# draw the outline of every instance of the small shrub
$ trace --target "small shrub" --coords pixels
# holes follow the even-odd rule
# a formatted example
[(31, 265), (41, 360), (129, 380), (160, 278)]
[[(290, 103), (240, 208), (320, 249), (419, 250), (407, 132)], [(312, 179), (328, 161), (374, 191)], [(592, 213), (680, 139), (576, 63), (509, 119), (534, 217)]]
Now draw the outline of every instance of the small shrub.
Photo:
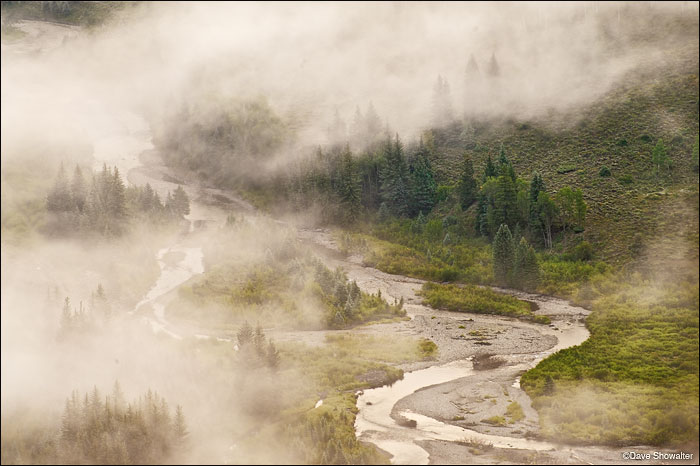
[(492, 417), (484, 419), (481, 420), (481, 422), (491, 425), (496, 426), (503, 427), (501, 426), (506, 426), (507, 423), (505, 418), (501, 416), (492, 416)]
[(634, 181), (633, 177), (631, 175), (627, 174), (619, 177), (618, 180), (621, 184), (628, 185), (633, 183)]
[(606, 166), (602, 166), (599, 172), (599, 176), (602, 177), (609, 177), (611, 176), (611, 172), (609, 168)]
[(564, 165), (560, 165), (557, 169), (557, 173), (562, 174), (563, 174), (575, 171), (577, 168), (575, 165), (571, 164), (562, 164)]

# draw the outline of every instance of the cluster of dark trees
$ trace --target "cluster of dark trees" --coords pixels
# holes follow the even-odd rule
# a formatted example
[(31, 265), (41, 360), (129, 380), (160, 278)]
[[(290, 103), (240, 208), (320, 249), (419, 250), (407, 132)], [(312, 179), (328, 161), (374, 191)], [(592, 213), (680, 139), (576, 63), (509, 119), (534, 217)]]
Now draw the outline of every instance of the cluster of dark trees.
[(81, 300), (78, 307), (73, 306), (69, 297), (65, 297), (60, 320), (59, 339), (65, 339), (77, 335), (87, 333), (94, 330), (100, 325), (104, 325), (109, 322), (113, 316), (112, 307), (107, 297), (101, 284), (98, 284), (96, 291), (91, 294), (89, 304), (86, 308)]
[(145, 187), (125, 186), (117, 167), (111, 168), (105, 164), (100, 172), (93, 173), (88, 184), (80, 167), (76, 165), (70, 182), (61, 163), (59, 171), (53, 186), (48, 194), (46, 206), (50, 215), (50, 233), (66, 234), (78, 231), (87, 232), (94, 232), (107, 236), (116, 236), (126, 231), (130, 219), (136, 216), (140, 216), (153, 222), (165, 223), (179, 220), (189, 213), (189, 198), (181, 185), (163, 201), (148, 183)]
[(499, 285), (512, 287), (529, 291), (535, 291), (539, 283), (540, 269), (534, 248), (522, 236), (518, 242), (513, 236), (507, 224), (502, 224), (495, 236), (492, 247), (494, 273), (494, 277)]
[(338, 269), (332, 271), (318, 261), (314, 273), (314, 282), (319, 285), (321, 297), (327, 310), (326, 317), (328, 328), (342, 328), (348, 325), (366, 320), (369, 316), (379, 314), (398, 315), (403, 312), (403, 299), (392, 306), (383, 300), (380, 291), (376, 296), (362, 293), (355, 280), (350, 281), (342, 270)]
[(182, 409), (179, 405), (172, 416), (166, 400), (150, 390), (137, 400), (127, 404), (117, 381), (110, 395), (103, 398), (96, 387), (88, 394), (81, 395), (76, 389), (67, 400), (62, 420), (59, 444), (59, 455), (62, 463), (71, 464), (160, 464), (172, 461), (173, 455), (184, 446), (188, 434)]
[(260, 368), (261, 367), (267, 367), (274, 370), (278, 368), (280, 360), (279, 352), (273, 342), (266, 337), (259, 323), (254, 329), (246, 320), (237, 333), (236, 338), (238, 348), (238, 352), (244, 363), (248, 367)]
[[(434, 157), (432, 146), (420, 142), (406, 151), (397, 135), (354, 157), (349, 146), (335, 146), (325, 150), (318, 149), (315, 157), (301, 164), (297, 173), (288, 180), (287, 193), (299, 209), (303, 210), (315, 204), (321, 206), (323, 220), (347, 225), (356, 221), (366, 212), (377, 212), (380, 219), (395, 217), (423, 218), (431, 212), (437, 203), (448, 199), (452, 189), (448, 187), (438, 187), (431, 161)], [(529, 182), (518, 177), (502, 146), (496, 163), (489, 155), (480, 182), (476, 179), (472, 162), (468, 156), (464, 157), (458, 181), (453, 187), (461, 209), (465, 211), (476, 204), (476, 233), (492, 239), (502, 224), (506, 224), (515, 236), (525, 235), (532, 243), (552, 248), (554, 232), (583, 231), (587, 208), (582, 190), (565, 187), (552, 196), (547, 193), (545, 182), (537, 172)]]
[(298, 208), (303, 209), (315, 204), (322, 204), (324, 220), (345, 224), (350, 224), (358, 220), (364, 211), (378, 211), (383, 216), (415, 216), (422, 212), (426, 214), (431, 211), (436, 202), (437, 185), (435, 181), (427, 147), (421, 143), (407, 153), (397, 135), (393, 140), (389, 138), (356, 156), (352, 155), (349, 145), (332, 147), (325, 151), (319, 148), (315, 157), (302, 163), (296, 176), (292, 176), (287, 182), (287, 192)]
[(477, 189), (471, 162), (466, 156), (458, 189), (462, 208), (466, 209), (477, 200), (477, 228), (482, 235), (493, 239), (501, 225), (505, 224), (517, 236), (527, 231), (530, 240), (541, 242), (547, 248), (552, 248), (552, 235), (555, 228), (559, 228), (566, 234), (568, 230), (582, 231), (585, 227), (585, 221), (587, 206), (580, 189), (562, 188), (552, 198), (546, 191), (546, 186), (541, 176), (536, 171), (530, 182), (518, 178), (512, 165), (501, 146), (498, 162), (495, 165), (489, 155), (483, 172), (481, 188)]

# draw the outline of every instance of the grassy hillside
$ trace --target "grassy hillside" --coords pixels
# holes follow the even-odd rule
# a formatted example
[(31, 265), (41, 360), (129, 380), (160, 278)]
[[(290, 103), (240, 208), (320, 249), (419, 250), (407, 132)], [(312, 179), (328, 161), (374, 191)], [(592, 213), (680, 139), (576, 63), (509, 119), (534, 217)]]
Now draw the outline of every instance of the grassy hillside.
[[(460, 171), (459, 165), (465, 149), (474, 162), (476, 173), (482, 173), (488, 154), (496, 159), (501, 142), (518, 174), (527, 178), (536, 170), (543, 175), (548, 191), (553, 192), (564, 186), (581, 187), (589, 207), (584, 237), (595, 245), (600, 257), (614, 263), (621, 263), (640, 257), (645, 247), (657, 248), (656, 239), (675, 232), (689, 239), (697, 238), (698, 174), (692, 170), (691, 154), (698, 128), (698, 40), (678, 49), (663, 62), (645, 64), (630, 74), (624, 82), (586, 108), (526, 121), (507, 119), (458, 123), (451, 127), (432, 131), (437, 150), (434, 165), (439, 182), (447, 184), (455, 183)], [(654, 176), (651, 153), (659, 138), (663, 140), (672, 163), (671, 169)], [(691, 229), (677, 232), (679, 216)], [(666, 243), (664, 257), (679, 252)], [(600, 176), (603, 166), (610, 170), (611, 176)]]

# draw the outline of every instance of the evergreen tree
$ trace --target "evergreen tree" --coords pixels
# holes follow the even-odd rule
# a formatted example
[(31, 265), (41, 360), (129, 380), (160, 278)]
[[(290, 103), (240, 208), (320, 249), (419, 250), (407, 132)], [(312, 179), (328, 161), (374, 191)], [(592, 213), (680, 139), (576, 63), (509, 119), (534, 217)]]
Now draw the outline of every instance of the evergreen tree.
[(280, 357), (279, 352), (271, 340), (268, 345), (266, 357), (266, 365), (272, 369), (276, 369), (279, 365)]
[(78, 212), (83, 212), (87, 199), (87, 189), (84, 178), (81, 171), (80, 167), (76, 165), (71, 185), (71, 192), (72, 202), (74, 206)]
[(497, 174), (500, 176), (507, 176), (511, 178), (513, 182), (517, 182), (517, 178), (512, 164), (507, 157), (505, 151), (504, 146), (502, 143), (499, 150), (499, 164), (497, 170)]
[(477, 193), (477, 186), (476, 181), (474, 178), (474, 172), (472, 163), (470, 158), (465, 153), (463, 160), (462, 170), (458, 186), (459, 197), (461, 206), (465, 210), (471, 206), (476, 199)]
[(190, 209), (189, 198), (182, 186), (178, 184), (178, 186), (173, 193), (171, 201), (171, 207), (174, 214), (179, 217), (182, 217), (190, 213)]
[(61, 318), (61, 333), (66, 333), (71, 331), (73, 327), (72, 309), (69, 297), (65, 297)]
[(539, 236), (542, 230), (542, 221), (540, 217), (537, 203), (540, 192), (543, 192), (547, 189), (541, 176), (538, 172), (534, 172), (530, 183), (529, 200), (529, 214), (528, 225), (532, 235)]
[(513, 284), (516, 288), (520, 288), (529, 291), (534, 291), (538, 285), (540, 272), (537, 257), (534, 248), (529, 244), (525, 238), (521, 238), (517, 248), (516, 247), (513, 274)]
[(423, 145), (421, 140), (419, 150), (414, 159), (412, 164), (411, 183), (411, 204), (409, 207), (410, 215), (414, 215), (424, 212), (428, 214), (432, 209), (435, 204), (437, 187), (435, 182), (431, 165), (428, 157), (427, 150)]
[(492, 199), (492, 205), (491, 216), (489, 219), (489, 226), (491, 231), (495, 231), (498, 225), (507, 224), (510, 228), (514, 228), (518, 222), (517, 195), (516, 186), (511, 177), (502, 175), (497, 178), (495, 188)]
[(697, 173), (699, 170), (699, 161), (698, 157), (700, 146), (700, 140), (699, 135), (696, 134), (695, 142), (693, 146), (692, 153), (692, 165), (693, 171)]
[(453, 113), (451, 99), (449, 82), (441, 76), (439, 74), (433, 90), (433, 122), (434, 126), (440, 128), (452, 122), (453, 118)]
[(66, 176), (63, 164), (61, 163), (54, 185), (47, 197), (47, 210), (54, 213), (69, 212), (73, 209), (73, 203), (70, 190)]
[(108, 191), (110, 194), (108, 205), (110, 206), (110, 214), (117, 219), (124, 217), (126, 213), (126, 206), (125, 187), (120, 175), (117, 167), (115, 167), (112, 177), (111, 185)]
[(501, 224), (495, 237), (492, 246), (494, 273), (494, 278), (499, 285), (508, 285), (510, 282), (510, 278), (514, 263), (514, 248), (512, 236), (507, 224)]
[(490, 236), (490, 232), (488, 218), (488, 201), (486, 196), (481, 192), (478, 197), (478, 201), (477, 210), (478, 212), (476, 229), (477, 227), (477, 233), (478, 233), (486, 237)]
[(484, 174), (482, 178), (482, 182), (486, 182), (489, 178), (494, 177), (496, 176), (497, 172), (495, 165), (494, 165), (490, 155), (488, 155), (487, 161), (485, 167)]
[(393, 143), (390, 139), (386, 142), (384, 150), (384, 161), (381, 173), (382, 183), (382, 197), (386, 206), (390, 212), (397, 216), (405, 216), (408, 212), (408, 196), (409, 192), (408, 179), (408, 171), (405, 159), (403, 153), (403, 147), (397, 134)]
[(174, 431), (175, 437), (179, 442), (183, 442), (186, 438), (189, 433), (188, 433), (182, 408), (180, 405), (177, 405), (176, 410), (173, 427), (174, 427)]
[(361, 207), (361, 187), (359, 177), (348, 145), (347, 144), (342, 155), (342, 166), (339, 187), (342, 211), (341, 214), (341, 220), (347, 224), (352, 224), (359, 218)]

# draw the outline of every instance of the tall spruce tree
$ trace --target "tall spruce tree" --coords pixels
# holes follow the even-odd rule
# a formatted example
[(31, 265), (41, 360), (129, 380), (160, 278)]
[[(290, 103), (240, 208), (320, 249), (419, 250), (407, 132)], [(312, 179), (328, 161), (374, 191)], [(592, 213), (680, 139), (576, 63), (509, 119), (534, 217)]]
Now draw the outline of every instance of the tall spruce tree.
[(341, 221), (347, 224), (352, 224), (359, 218), (361, 207), (361, 188), (359, 179), (349, 146), (347, 144), (342, 155), (342, 163), (341, 174), (339, 184), (339, 191), (341, 202)]
[(482, 182), (486, 182), (490, 177), (494, 177), (497, 175), (497, 171), (495, 166), (490, 155), (488, 155), (482, 179)]
[(513, 286), (528, 291), (534, 291), (539, 283), (540, 270), (536, 254), (534, 249), (523, 236), (520, 241), (516, 249), (513, 271)]
[(80, 167), (76, 164), (71, 185), (71, 195), (74, 208), (81, 213), (84, 211), (87, 198), (87, 188)]
[(512, 235), (508, 225), (504, 223), (500, 225), (493, 242), (492, 247), (494, 275), (497, 284), (504, 286), (510, 284), (514, 261), (514, 248)]
[(471, 160), (466, 153), (463, 157), (462, 169), (458, 186), (458, 190), (461, 207), (466, 210), (468, 208), (473, 204), (476, 199), (478, 190), (474, 174), (473, 165)]
[(429, 160), (427, 150), (421, 141), (418, 151), (415, 156), (412, 163), (411, 182), (411, 196), (410, 215), (414, 216), (422, 212), (428, 214), (432, 209), (435, 204), (437, 187), (434, 179), (432, 167)]
[(403, 146), (397, 134), (394, 141), (389, 140), (385, 143), (383, 167), (381, 171), (382, 185), (382, 197), (386, 206), (393, 215), (400, 216), (405, 216), (408, 212), (409, 187), (408, 184), (408, 170), (405, 158), (403, 152)]
[(47, 197), (47, 202), (46, 206), (49, 211), (54, 213), (65, 212), (70, 212), (73, 208), (73, 203), (70, 190), (63, 163), (61, 163), (56, 179), (52, 188)]
[(542, 228), (542, 222), (540, 218), (537, 201), (538, 201), (539, 193), (545, 191), (546, 187), (542, 178), (538, 172), (534, 172), (530, 183), (529, 200), (529, 215), (528, 224), (531, 234), (537, 237), (541, 234)]

